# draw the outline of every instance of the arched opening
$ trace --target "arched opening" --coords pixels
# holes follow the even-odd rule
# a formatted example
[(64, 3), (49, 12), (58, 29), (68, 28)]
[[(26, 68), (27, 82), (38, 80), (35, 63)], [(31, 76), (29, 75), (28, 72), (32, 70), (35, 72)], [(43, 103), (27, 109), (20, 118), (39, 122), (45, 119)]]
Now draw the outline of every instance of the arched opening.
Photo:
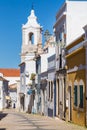
[(34, 44), (34, 35), (31, 31), (31, 33), (29, 33), (29, 44)]

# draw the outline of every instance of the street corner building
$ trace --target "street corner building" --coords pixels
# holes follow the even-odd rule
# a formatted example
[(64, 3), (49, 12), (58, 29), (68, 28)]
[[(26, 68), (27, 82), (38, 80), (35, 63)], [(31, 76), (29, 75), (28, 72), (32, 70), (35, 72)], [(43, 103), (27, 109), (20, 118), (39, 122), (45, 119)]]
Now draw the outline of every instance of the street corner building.
[[(69, 51), (68, 54), (66, 53), (68, 48), (70, 47), (70, 50), (74, 50), (73, 49), (72, 47), (73, 46), (77, 43), (79, 44), (76, 46), (75, 45), (75, 50), (80, 50), (80, 46), (79, 46), (80, 41), (78, 39), (78, 41), (74, 43), (74, 40), (77, 39), (83, 35), (84, 31), (83, 27), (87, 24), (87, 13), (86, 15), (87, 2), (85, 1), (65, 1), (56, 15), (56, 21), (54, 25), (54, 31), (56, 39), (56, 116), (60, 118), (61, 119), (70, 121), (70, 120), (80, 125), (85, 124), (86, 120), (85, 113), (85, 102), (84, 105), (84, 113), (83, 110), (79, 112), (79, 108), (78, 111), (77, 118), (76, 116), (75, 118), (78, 106), (74, 111), (74, 107), (69, 105), (72, 105), (74, 101), (72, 101), (73, 96), (71, 96), (69, 101), (69, 96), (68, 91), (71, 91), (73, 95), (74, 89), (73, 92), (69, 89), (67, 89), (67, 85), (69, 81), (70, 82), (67, 78), (71, 74), (71, 78), (72, 78), (75, 72), (73, 70), (72, 75), (66, 68), (69, 66), (68, 69), (75, 69), (79, 66), (83, 68), (82, 66), (87, 64), (80, 63), (78, 62), (82, 62), (86, 59), (84, 55), (86, 55), (86, 53), (87, 52), (83, 51), (84, 54), (82, 59), (82, 56), (80, 59), (80, 54), (81, 56), (83, 55), (79, 53), (79, 56), (72, 54), (74, 51), (72, 51), (72, 53)], [(84, 83), (84, 87), (86, 87), (86, 81), (82, 80), (86, 78), (84, 74), (82, 74), (82, 72), (77, 69), (79, 73), (77, 77), (79, 77), (79, 75), (82, 75), (81, 77), (75, 80), (78, 81), (78, 84), (80, 83), (83, 85), (82, 83)], [(79, 90), (85, 92), (85, 88), (84, 90), (82, 86)], [(81, 96), (82, 98), (82, 92), (80, 95), (77, 100), (79, 100)], [(79, 117), (84, 114), (84, 116), (82, 116), (84, 119), (79, 118)], [(82, 120), (83, 123), (79, 123), (81, 122), (78, 120)], [(84, 103), (85, 101), (85, 94), (84, 96)], [(83, 69), (83, 70), (85, 74), (85, 70)], [(73, 45), (71, 47), (71, 42), (72, 44)], [(71, 57), (71, 54), (73, 55)], [(73, 111), (74, 113), (74, 114), (72, 113)], [(76, 93), (76, 88), (75, 91)], [(77, 60), (76, 58), (77, 56)], [(76, 60), (76, 64), (75, 62)], [(67, 65), (68, 63), (69, 65)], [(72, 65), (73, 63), (73, 67)], [(73, 82), (75, 82), (74, 80)], [(73, 88), (72, 86), (71, 88)], [(73, 56), (73, 59), (72, 57)], [(71, 58), (68, 58), (69, 57)], [(80, 113), (82, 114), (79, 114)]]
[(66, 86), (66, 120), (69, 121), (73, 122), (77, 124), (85, 126), (86, 124), (87, 126), (87, 25), (84, 27), (85, 33), (79, 37), (66, 47), (67, 52), (66, 57), (67, 69)]

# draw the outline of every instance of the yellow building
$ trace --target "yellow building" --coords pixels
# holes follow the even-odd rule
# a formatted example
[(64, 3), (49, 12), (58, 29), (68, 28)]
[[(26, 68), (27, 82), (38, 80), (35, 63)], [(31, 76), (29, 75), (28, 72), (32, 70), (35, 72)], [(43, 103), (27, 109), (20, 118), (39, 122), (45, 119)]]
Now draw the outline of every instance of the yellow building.
[(86, 71), (87, 66), (86, 68), (87, 60), (86, 62), (87, 56), (87, 51), (86, 47), (87, 41), (84, 33), (83, 35), (74, 41), (69, 45), (66, 48), (67, 53), (66, 56), (66, 62), (67, 66), (66, 64), (67, 71), (66, 86), (66, 120), (69, 121), (70, 121), (77, 124), (85, 126), (86, 124), (86, 94), (86, 82), (87, 82), (86, 77), (86, 73), (87, 69)]

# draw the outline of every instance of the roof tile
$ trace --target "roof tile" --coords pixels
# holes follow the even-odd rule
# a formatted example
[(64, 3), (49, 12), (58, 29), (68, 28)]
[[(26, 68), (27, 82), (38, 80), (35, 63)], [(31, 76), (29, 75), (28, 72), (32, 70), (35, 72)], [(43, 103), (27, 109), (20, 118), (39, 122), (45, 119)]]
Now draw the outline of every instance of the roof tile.
[(8, 69), (0, 68), (0, 73), (3, 73), (3, 76), (8, 77), (19, 77), (20, 75), (20, 69), (11, 69), (13, 68), (10, 69), (6, 68)]

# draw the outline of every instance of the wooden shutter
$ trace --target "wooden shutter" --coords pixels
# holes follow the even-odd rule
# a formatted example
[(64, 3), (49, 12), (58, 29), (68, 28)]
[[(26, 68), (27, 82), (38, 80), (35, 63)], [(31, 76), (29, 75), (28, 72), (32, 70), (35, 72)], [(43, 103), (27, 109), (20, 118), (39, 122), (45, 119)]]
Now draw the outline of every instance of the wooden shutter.
[(83, 87), (84, 86), (80, 85), (80, 102), (79, 107), (82, 108), (83, 108)]
[(78, 95), (76, 94), (78, 94), (77, 91), (77, 86), (75, 84), (74, 89), (74, 104), (76, 107), (78, 103), (77, 100)]

